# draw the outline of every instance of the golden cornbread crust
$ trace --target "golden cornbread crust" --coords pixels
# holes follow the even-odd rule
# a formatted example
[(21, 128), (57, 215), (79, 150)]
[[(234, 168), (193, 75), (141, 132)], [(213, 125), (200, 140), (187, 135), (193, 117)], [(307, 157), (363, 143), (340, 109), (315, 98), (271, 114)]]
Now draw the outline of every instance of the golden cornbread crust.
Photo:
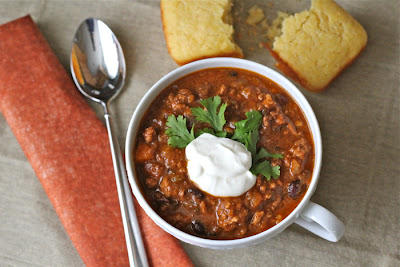
[(277, 61), (276, 66), (280, 69), (288, 76), (295, 80), (308, 90), (317, 92), (323, 90), (348, 66), (358, 57), (365, 47), (367, 42), (367, 35), (362, 26), (343, 9), (332, 0), (313, 0), (310, 11), (304, 11), (288, 17), (282, 22), (282, 34), (275, 38), (272, 48), (268, 49)]
[(336, 75), (332, 77), (330, 81), (328, 81), (325, 87), (310, 89), (313, 88), (311, 84), (309, 84), (307, 80), (301, 77), (299, 73), (297, 73), (290, 67), (288, 63), (281, 59), (278, 54), (274, 52), (271, 48), (268, 47), (269, 50), (271, 54), (275, 59), (278, 62), (274, 65), (278, 68), (287, 76), (291, 78), (307, 89), (314, 92), (321, 92), (338, 76), (360, 55), (363, 50), (364, 50), (365, 46), (364, 46), (357, 55), (347, 62), (347, 63)]
[(197, 60), (214, 57), (231, 57), (244, 58), (242, 50), (233, 40), (233, 33), (232, 18), (230, 13), (231, 5), (231, 0), (161, 0), (161, 14), (165, 39), (169, 53), (177, 64), (182, 65)]

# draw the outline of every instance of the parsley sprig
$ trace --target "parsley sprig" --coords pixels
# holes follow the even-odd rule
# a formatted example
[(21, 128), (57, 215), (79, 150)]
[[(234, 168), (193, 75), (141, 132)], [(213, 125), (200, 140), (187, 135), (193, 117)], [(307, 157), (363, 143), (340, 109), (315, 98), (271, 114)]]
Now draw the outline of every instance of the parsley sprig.
[(280, 167), (279, 165), (275, 166), (272, 166), (269, 161), (265, 160), (255, 164), (254, 163), (250, 169), (251, 172), (255, 175), (261, 174), (266, 177), (267, 181), (271, 179), (271, 175), (274, 179), (277, 179), (280, 175)]
[(232, 139), (236, 140), (244, 144), (248, 150), (252, 153), (252, 157), (254, 157), (256, 153), (256, 145), (258, 141), (259, 137), (258, 130), (261, 124), (262, 118), (262, 114), (258, 111), (251, 111), (245, 113), (247, 119), (240, 121), (235, 123), (236, 128)]
[(185, 118), (181, 115), (179, 115), (176, 119), (175, 115), (170, 115), (167, 119), (167, 123), (165, 124), (169, 127), (165, 132), (169, 137), (168, 141), (168, 145), (175, 147), (183, 148), (187, 146), (189, 143), (195, 139), (194, 132), (194, 124), (192, 127), (190, 133), (187, 127), (186, 122), (186, 118)]
[[(192, 113), (196, 118), (197, 121), (202, 122), (209, 123), (215, 131), (220, 132), (223, 130), (223, 127), (226, 122), (224, 115), (224, 113), (227, 107), (227, 103), (221, 104), (221, 98), (217, 94), (217, 96), (205, 99), (199, 101), (206, 109), (200, 108), (202, 107), (191, 108)], [(219, 106), (219, 112), (217, 110)]]
[(251, 152), (252, 156), (252, 160), (253, 164), (250, 170), (254, 175), (263, 174), (269, 181), (272, 175), (273, 178), (278, 178), (280, 174), (280, 166), (272, 166), (268, 160), (261, 161), (266, 158), (283, 158), (282, 154), (273, 154), (262, 148), (257, 152), (257, 143), (259, 139), (259, 134), (258, 130), (261, 124), (262, 120), (262, 114), (258, 111), (253, 111), (245, 113), (247, 119), (235, 123), (236, 128), (232, 139), (236, 140), (244, 144), (249, 151)]
[(271, 157), (272, 158), (283, 158), (283, 155), (279, 154), (274, 154), (270, 153), (266, 150), (263, 148), (261, 148), (259, 152), (253, 157), (253, 163), (255, 163), (262, 159), (263, 158)]
[(214, 135), (218, 137), (227, 137), (228, 133), (228, 132), (223, 131), (219, 131), (217, 132), (212, 128), (205, 128), (198, 130), (195, 135), (196, 137), (196, 138), (202, 134), (204, 133), (208, 133)]
[[(220, 95), (199, 101), (205, 109), (199, 107), (191, 108), (192, 113), (197, 121), (210, 124), (213, 128), (203, 128), (194, 133), (194, 124), (189, 132), (186, 123), (186, 119), (181, 114), (176, 118), (174, 114), (169, 116), (166, 124), (168, 128), (165, 133), (169, 136), (168, 144), (173, 147), (184, 148), (197, 137), (204, 133), (209, 133), (221, 137), (228, 137), (228, 132), (223, 131), (223, 127), (226, 122), (224, 114), (227, 107), (227, 103), (221, 104), (221, 100)], [(257, 143), (259, 139), (259, 130), (262, 120), (262, 114), (258, 111), (250, 111), (245, 114), (247, 119), (234, 123), (236, 127), (231, 139), (238, 141), (245, 145), (248, 150), (252, 155), (252, 166), (249, 170), (255, 175), (262, 174), (268, 181), (272, 177), (276, 179), (280, 174), (280, 166), (272, 166), (267, 158), (283, 158), (282, 154), (273, 154), (262, 148), (257, 151)]]

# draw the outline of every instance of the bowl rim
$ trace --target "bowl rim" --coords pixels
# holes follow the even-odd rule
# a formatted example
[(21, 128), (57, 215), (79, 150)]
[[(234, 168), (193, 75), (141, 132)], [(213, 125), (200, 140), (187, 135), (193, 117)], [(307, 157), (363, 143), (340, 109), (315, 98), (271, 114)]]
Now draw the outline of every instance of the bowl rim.
[[(297, 219), (302, 211), (307, 205), (317, 186), (322, 162), (322, 143), (319, 125), (315, 114), (306, 98), (295, 85), (282, 75), (274, 70), (264, 65), (249, 60), (223, 57), (224, 58), (213, 58), (196, 61), (179, 67), (165, 75), (152, 86), (146, 93), (140, 101), (135, 110), (130, 121), (126, 137), (125, 150), (126, 167), (128, 174), (128, 179), (133, 193), (139, 204), (153, 221), (164, 230), (184, 242), (203, 247), (218, 249), (227, 249), (243, 247), (257, 244), (278, 234), (284, 230)], [(238, 239), (222, 240), (216, 240), (204, 238), (192, 235), (182, 231), (169, 224), (156, 213), (147, 202), (141, 192), (140, 186), (136, 181), (133, 161), (134, 157), (133, 148), (136, 141), (136, 134), (142, 118), (148, 107), (159, 94), (164, 89), (178, 79), (188, 74), (199, 70), (219, 67), (229, 67), (247, 70), (257, 73), (270, 79), (281, 86), (293, 99), (301, 109), (308, 123), (314, 143), (314, 152), (315, 156), (313, 173), (309, 188), (303, 198), (294, 210), (284, 219), (276, 225), (258, 234)]]

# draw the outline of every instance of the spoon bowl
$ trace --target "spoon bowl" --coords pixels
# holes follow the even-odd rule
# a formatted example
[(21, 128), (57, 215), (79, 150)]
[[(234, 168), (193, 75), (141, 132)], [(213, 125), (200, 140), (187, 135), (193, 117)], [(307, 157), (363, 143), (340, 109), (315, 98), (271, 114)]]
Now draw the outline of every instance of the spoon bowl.
[(105, 23), (99, 20), (93, 19), (86, 19), (79, 27), (74, 38), (71, 59), (71, 66), (74, 80), (79, 90), (87, 97), (95, 102), (104, 103), (109, 102), (117, 96), (123, 88), (126, 72), (126, 66), (122, 49), (115, 35)]
[(99, 19), (89, 18), (82, 22), (76, 32), (73, 43), (70, 66), (73, 79), (77, 87), (83, 95), (103, 106), (105, 114), (104, 115), (109, 137), (118, 194), (127, 248), (129, 260), (131, 266), (148, 266), (147, 259), (136, 216), (132, 198), (130, 186), (128, 181), (119, 143), (116, 137), (108, 105), (119, 93), (122, 89), (125, 81), (126, 67), (122, 49), (116, 37), (108, 26)]

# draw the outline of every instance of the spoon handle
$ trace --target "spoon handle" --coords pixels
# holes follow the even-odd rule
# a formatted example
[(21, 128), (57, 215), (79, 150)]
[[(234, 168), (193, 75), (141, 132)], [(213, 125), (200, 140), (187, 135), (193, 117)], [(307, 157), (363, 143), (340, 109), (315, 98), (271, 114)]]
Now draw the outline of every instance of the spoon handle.
[(132, 198), (131, 190), (129, 184), (118, 140), (115, 135), (110, 113), (107, 113), (104, 115), (108, 132), (114, 168), (121, 212), (125, 235), (130, 266), (139, 267), (148, 267), (148, 263), (146, 254), (141, 235), (139, 226), (136, 215)]

